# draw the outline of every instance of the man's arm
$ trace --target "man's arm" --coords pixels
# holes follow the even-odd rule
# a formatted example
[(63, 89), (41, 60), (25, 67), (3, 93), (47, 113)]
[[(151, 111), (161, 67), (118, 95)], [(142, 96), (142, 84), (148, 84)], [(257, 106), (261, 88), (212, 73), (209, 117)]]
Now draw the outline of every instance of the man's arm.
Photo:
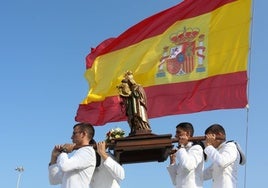
[(104, 142), (99, 142), (97, 145), (97, 151), (103, 160), (104, 161), (104, 165), (110, 173), (116, 180), (120, 180), (120, 181), (124, 179), (125, 177), (125, 172), (123, 167), (117, 162), (108, 155), (106, 151), (106, 143)]
[(95, 166), (96, 164), (96, 157), (94, 149), (90, 146), (86, 146), (88, 147), (84, 147), (77, 150), (72, 157), (68, 158), (68, 157), (67, 153), (62, 152), (58, 157), (57, 162), (58, 166), (60, 167), (63, 172), (70, 171), (77, 169), (81, 169), (86, 168), (90, 166)]

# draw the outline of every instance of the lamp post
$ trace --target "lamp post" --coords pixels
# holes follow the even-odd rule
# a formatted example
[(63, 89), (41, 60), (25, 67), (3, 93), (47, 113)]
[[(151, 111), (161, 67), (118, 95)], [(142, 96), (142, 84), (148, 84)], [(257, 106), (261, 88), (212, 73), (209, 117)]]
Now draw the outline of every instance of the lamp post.
[(16, 188), (19, 188), (20, 179), (22, 174), (24, 170), (25, 169), (21, 166), (22, 167), (18, 167), (14, 170), (18, 171), (19, 175), (18, 173), (17, 185)]

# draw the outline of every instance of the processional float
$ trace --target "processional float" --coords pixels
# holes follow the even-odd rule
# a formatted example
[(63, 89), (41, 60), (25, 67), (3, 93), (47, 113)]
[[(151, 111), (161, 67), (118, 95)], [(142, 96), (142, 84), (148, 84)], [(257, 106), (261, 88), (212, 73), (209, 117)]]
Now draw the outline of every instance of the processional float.
[[(177, 138), (172, 138), (172, 134), (166, 134), (158, 135), (153, 133), (147, 117), (147, 103), (146, 94), (142, 86), (136, 83), (133, 77), (132, 72), (128, 71), (124, 74), (124, 78), (121, 80), (121, 84), (117, 86), (118, 92), (121, 99), (121, 105), (127, 117), (127, 121), (130, 128), (130, 132), (128, 136), (120, 138), (112, 139), (107, 145), (109, 150), (113, 150), (113, 154), (115, 158), (120, 164), (124, 164), (144, 162), (150, 162), (154, 161), (161, 162), (165, 161), (172, 151), (174, 142), (178, 142)], [(199, 136), (190, 138), (191, 141), (198, 140), (205, 140), (205, 136)]]

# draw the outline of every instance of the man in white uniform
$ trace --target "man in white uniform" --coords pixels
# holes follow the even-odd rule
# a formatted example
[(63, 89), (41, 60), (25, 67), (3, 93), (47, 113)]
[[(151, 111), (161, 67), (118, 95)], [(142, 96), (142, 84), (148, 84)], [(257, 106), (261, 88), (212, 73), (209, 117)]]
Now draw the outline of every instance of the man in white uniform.
[(125, 173), (124, 168), (109, 155), (106, 151), (106, 143), (104, 142), (99, 142), (97, 145), (97, 151), (101, 158), (101, 161), (100, 166), (96, 167), (90, 184), (90, 188), (120, 188), (120, 183), (125, 177)]
[(234, 142), (226, 142), (226, 136), (224, 128), (218, 124), (214, 124), (209, 127), (205, 130), (206, 139), (205, 143), (206, 147), (204, 151), (213, 164), (204, 170), (204, 180), (213, 179), (212, 188), (237, 188), (237, 183), (238, 167), (240, 160), (240, 155), (238, 150)]
[[(96, 162), (96, 155), (94, 150), (92, 146), (89, 146), (90, 141), (93, 140), (94, 134), (94, 129), (92, 125), (87, 123), (77, 123), (73, 128), (73, 133), (71, 138), (73, 142), (73, 144), (56, 145), (53, 150), (51, 156), (51, 160), (49, 164), (49, 181), (51, 185), (61, 184), (61, 188), (88, 188), (95, 168)], [(71, 156), (68, 156), (68, 153), (70, 153), (75, 150)]]
[[(204, 166), (204, 157), (203, 148), (198, 144), (188, 141), (189, 137), (193, 137), (194, 130), (192, 124), (187, 122), (177, 124), (176, 131), (176, 138), (178, 138), (179, 145), (178, 149), (175, 153), (170, 156), (170, 164), (167, 168), (171, 178), (172, 182), (176, 188), (203, 188), (203, 178), (202, 174)], [(177, 158), (177, 163), (176, 161)]]

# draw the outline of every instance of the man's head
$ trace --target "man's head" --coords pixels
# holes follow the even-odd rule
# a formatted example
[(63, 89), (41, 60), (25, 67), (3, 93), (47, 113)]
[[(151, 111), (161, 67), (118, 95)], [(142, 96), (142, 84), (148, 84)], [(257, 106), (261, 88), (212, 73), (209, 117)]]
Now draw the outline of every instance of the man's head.
[(212, 134), (210, 135), (214, 135), (219, 138), (224, 138), (222, 139), (216, 139), (213, 143), (212, 145), (216, 148), (222, 143), (225, 141), (226, 136), (225, 129), (219, 124), (214, 124), (210, 126), (205, 130), (205, 135)]
[(194, 133), (194, 129), (191, 123), (187, 122), (183, 122), (179, 124), (176, 127), (176, 133), (175, 137), (178, 138), (181, 136), (183, 136), (192, 137)]
[(88, 145), (90, 141), (94, 138), (95, 131), (93, 126), (89, 123), (79, 123), (75, 125), (74, 125), (73, 129), (73, 133), (71, 138), (76, 145)]
[(194, 130), (192, 124), (188, 122), (183, 122), (179, 124), (176, 127), (176, 133), (175, 137), (177, 138), (180, 145), (184, 145), (188, 144), (188, 139), (193, 136)]

